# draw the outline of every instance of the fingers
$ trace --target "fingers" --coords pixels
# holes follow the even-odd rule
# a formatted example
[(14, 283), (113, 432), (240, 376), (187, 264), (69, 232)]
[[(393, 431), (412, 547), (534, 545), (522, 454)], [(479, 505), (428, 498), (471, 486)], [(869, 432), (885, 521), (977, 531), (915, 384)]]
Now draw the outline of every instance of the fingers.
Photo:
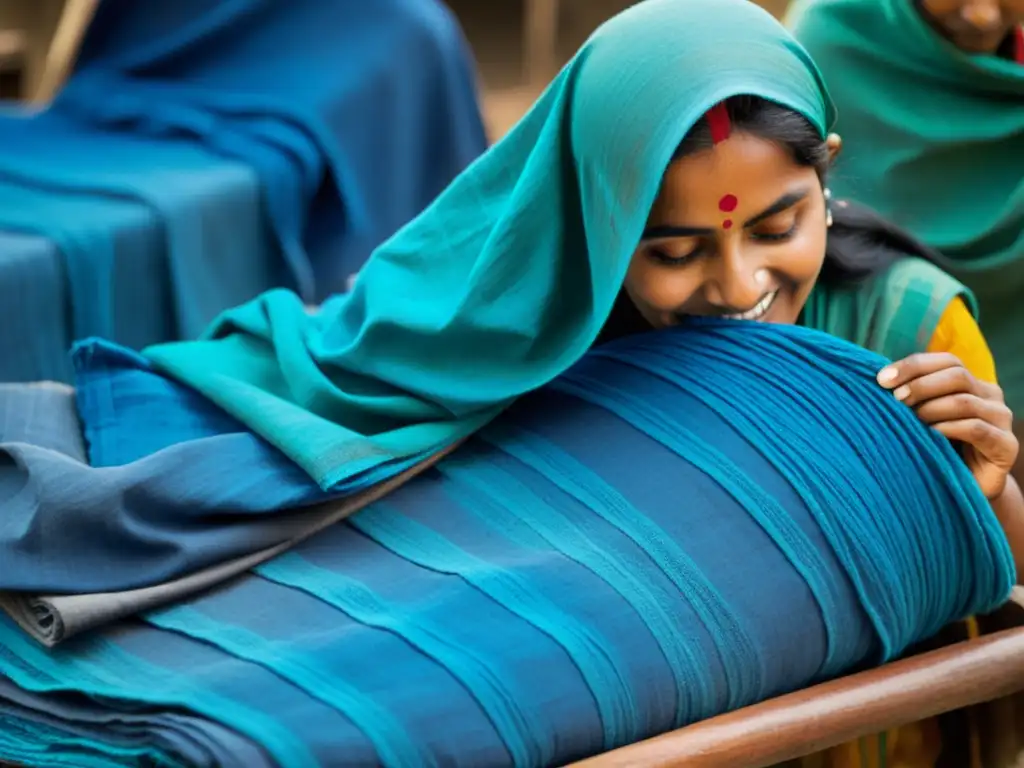
[(962, 364), (956, 356), (946, 353), (924, 353), (910, 356), (883, 369), (878, 375), (878, 381), (885, 388), (892, 389), (895, 396), (910, 407), (947, 395), (962, 393), (972, 395), (982, 399), (1003, 402), (1003, 391), (996, 385), (977, 380)]
[(964, 443), (973, 447), (993, 464), (1010, 468), (1015, 460), (1019, 449), (1018, 443), (1012, 433), (991, 424), (979, 418), (969, 418), (960, 420), (943, 422), (934, 425), (934, 429), (950, 440)]
[(966, 393), (957, 393), (926, 400), (916, 408), (917, 415), (925, 424), (934, 425), (943, 422), (955, 422), (973, 419), (979, 419), (1004, 431), (1012, 429), (1013, 415), (1009, 408), (1001, 401), (985, 399), (975, 395)]
[(922, 353), (912, 355), (891, 364), (878, 373), (878, 383), (889, 389), (894, 389), (914, 379), (945, 369), (957, 367), (963, 368), (962, 362), (956, 356), (949, 353)]

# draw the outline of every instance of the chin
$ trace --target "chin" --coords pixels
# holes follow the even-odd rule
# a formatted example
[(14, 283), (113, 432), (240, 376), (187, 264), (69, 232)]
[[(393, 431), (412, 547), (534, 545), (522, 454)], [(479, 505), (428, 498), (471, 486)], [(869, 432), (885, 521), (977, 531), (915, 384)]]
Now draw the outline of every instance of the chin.
[(981, 55), (995, 54), (998, 50), (1006, 34), (1000, 34), (989, 36), (951, 36), (952, 43), (965, 53)]

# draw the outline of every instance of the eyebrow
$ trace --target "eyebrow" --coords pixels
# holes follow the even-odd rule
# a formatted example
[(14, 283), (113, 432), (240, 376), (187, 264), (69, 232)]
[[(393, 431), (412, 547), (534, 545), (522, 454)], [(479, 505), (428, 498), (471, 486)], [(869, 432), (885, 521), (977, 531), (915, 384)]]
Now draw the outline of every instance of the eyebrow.
[[(789, 192), (783, 195), (765, 209), (744, 222), (743, 227), (747, 229), (792, 207), (807, 197), (809, 189), (802, 189)], [(711, 234), (716, 228), (693, 227), (672, 225), (659, 225), (646, 228), (642, 235), (641, 240), (675, 237), (691, 237)]]

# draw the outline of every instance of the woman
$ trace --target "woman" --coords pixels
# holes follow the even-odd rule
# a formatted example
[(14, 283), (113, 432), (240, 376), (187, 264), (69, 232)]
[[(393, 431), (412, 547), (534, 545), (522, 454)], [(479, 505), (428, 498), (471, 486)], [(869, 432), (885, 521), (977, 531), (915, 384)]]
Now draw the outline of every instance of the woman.
[(980, 303), (982, 327), (991, 343), (1009, 406), (1019, 413), (1024, 406), (1024, 357), (1019, 339), (1024, 247), (1024, 116), (1018, 106), (1024, 93), (1024, 1), (1008, 0), (798, 0), (787, 19), (796, 36), (819, 64), (835, 99), (847, 148), (831, 182), (838, 195), (864, 202), (941, 253), (937, 263), (971, 288)]
[[(203, 341), (150, 348), (145, 355), (162, 371), (201, 392), (280, 448), (327, 489), (366, 471), (393, 473), (394, 467), (476, 430), (520, 395), (556, 378), (594, 344), (632, 331), (680, 324), (689, 315), (729, 315), (762, 322), (801, 323), (851, 339), (897, 361), (879, 373), (879, 382), (948, 438), (963, 444), (964, 457), (999, 517), (1020, 563), (1024, 548), (1024, 501), (1009, 472), (1019, 449), (984, 340), (968, 308), (973, 300), (963, 286), (926, 261), (931, 252), (872, 215), (828, 198), (824, 174), (841, 141), (827, 132), (833, 116), (827, 92), (812, 61), (769, 14), (744, 0), (648, 0), (621, 14), (596, 32), (518, 126), (455, 181), (424, 213), (374, 253), (350, 294), (332, 299), (311, 317), (293, 294), (275, 291), (224, 315)], [(880, 740), (898, 758), (908, 739)], [(931, 765), (927, 748), (916, 755)]]
[[(879, 382), (916, 410), (920, 418), (951, 438), (970, 446), (964, 456), (994, 503), (1018, 554), (1024, 545), (1019, 488), (1006, 474), (1017, 451), (1009, 412), (1002, 401), (991, 354), (964, 298), (970, 298), (961, 285), (931, 264), (932, 252), (867, 210), (832, 197), (826, 183), (827, 168), (841, 146), (836, 133), (824, 139), (803, 116), (758, 97), (737, 96), (718, 104), (687, 134), (668, 169), (616, 304), (598, 342), (626, 334), (677, 324), (692, 315), (730, 316), (764, 322), (797, 323), (832, 333), (901, 361), (879, 373)], [(867, 739), (832, 750), (824, 759), (828, 766), (930, 766), (964, 748), (964, 732), (943, 742), (935, 737), (936, 723), (900, 729), (881, 739)], [(986, 470), (969, 452), (977, 450), (1001, 457)]]

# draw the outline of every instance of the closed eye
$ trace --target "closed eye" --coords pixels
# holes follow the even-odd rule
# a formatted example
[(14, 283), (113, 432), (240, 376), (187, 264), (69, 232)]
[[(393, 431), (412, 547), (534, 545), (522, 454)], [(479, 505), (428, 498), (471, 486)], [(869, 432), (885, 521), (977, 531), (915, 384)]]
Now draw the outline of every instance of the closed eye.
[(662, 264), (669, 266), (681, 267), (692, 263), (699, 259), (705, 252), (705, 245), (699, 245), (689, 252), (678, 256), (671, 255), (657, 248), (650, 248), (647, 252), (649, 257), (656, 262)]
[(786, 230), (782, 232), (755, 232), (751, 233), (751, 238), (758, 241), (767, 242), (783, 242), (789, 240), (797, 233), (799, 222), (795, 220), (792, 225)]

